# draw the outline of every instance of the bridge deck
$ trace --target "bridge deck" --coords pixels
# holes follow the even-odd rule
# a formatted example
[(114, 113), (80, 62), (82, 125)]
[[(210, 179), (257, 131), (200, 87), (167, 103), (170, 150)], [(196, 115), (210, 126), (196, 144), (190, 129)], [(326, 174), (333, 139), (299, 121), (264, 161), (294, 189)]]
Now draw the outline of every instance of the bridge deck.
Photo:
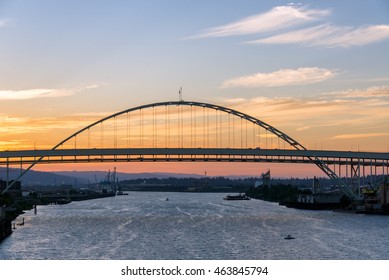
[(389, 166), (389, 153), (365, 152), (341, 151), (305, 150), (261, 149), (243, 149), (199, 148), (123, 148), (113, 149), (75, 149), (41, 150), (0, 151), (0, 165), (32, 164), (42, 156), (44, 156), (40, 163), (93, 162), (105, 162), (160, 161), (200, 161), (204, 162), (209, 161), (234, 162), (274, 162), (297, 163), (315, 163), (315, 157), (327, 164), (335, 164), (342, 165), (359, 163), (364, 166)]

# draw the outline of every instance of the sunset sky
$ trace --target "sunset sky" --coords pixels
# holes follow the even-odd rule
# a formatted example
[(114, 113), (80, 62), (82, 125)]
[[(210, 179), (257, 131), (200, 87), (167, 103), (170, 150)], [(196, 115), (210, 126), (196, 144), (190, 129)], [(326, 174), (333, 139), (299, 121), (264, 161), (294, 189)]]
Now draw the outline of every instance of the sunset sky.
[[(286, 1), (236, 0), (194, 1), (172, 0), (165, 1), (151, 0), (113, 1), (38, 0), (34, 1), (0, 0), (0, 150), (35, 149), (52, 147), (68, 135), (109, 114), (144, 104), (178, 99), (178, 89), (182, 86), (184, 99), (217, 104), (247, 113), (278, 128), (310, 149), (377, 151), (389, 152), (389, 0), (376, 0), (312, 1), (293, 3)], [(206, 168), (209, 175), (257, 174), (269, 168), (278, 176), (284, 176), (321, 174), (317, 167), (255, 164), (207, 165), (143, 164), (122, 164), (117, 168), (123, 172), (181, 172), (202, 174)], [(113, 167), (112, 163), (100, 166), (92, 165), (37, 166), (36, 170), (106, 170)]]

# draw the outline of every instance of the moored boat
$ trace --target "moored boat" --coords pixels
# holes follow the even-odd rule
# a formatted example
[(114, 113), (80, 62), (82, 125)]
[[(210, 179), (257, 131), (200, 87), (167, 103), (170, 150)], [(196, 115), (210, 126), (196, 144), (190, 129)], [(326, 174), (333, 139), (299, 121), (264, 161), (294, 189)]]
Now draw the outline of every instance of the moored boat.
[(250, 200), (250, 199), (247, 195), (243, 194), (239, 194), (237, 195), (228, 195), (222, 199), (226, 200)]

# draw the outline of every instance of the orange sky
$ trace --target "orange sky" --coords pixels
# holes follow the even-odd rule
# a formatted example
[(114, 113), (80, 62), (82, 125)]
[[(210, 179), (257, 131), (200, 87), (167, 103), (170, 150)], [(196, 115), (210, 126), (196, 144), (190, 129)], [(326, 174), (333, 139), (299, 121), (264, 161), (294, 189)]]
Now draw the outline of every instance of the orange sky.
[[(389, 133), (376, 131), (388, 131), (386, 103), (381, 103), (376, 100), (366, 100), (368, 96), (388, 93), (383, 89), (368, 89), (363, 93), (358, 91), (358, 96), (361, 100), (349, 102), (350, 94), (340, 93), (322, 94), (321, 100), (280, 98), (265, 98), (230, 100), (224, 101), (224, 105), (254, 115), (257, 107), (261, 109), (262, 120), (276, 127), (310, 149), (377, 151), (386, 152)], [(236, 148), (255, 147), (283, 149), (291, 147), (263, 129), (224, 113), (196, 108), (171, 106), (168, 110), (164, 105), (160, 108), (152, 108), (111, 119), (81, 134), (75, 139), (70, 140), (64, 148), (81, 148), (124, 147), (179, 147), (215, 147)], [(162, 172), (202, 174), (206, 171), (210, 176), (245, 175), (256, 176), (270, 168), (274, 177), (301, 177), (324, 176), (316, 166), (287, 164), (243, 163), (106, 163), (103, 164), (88, 164), (38, 165), (33, 169), (45, 171), (68, 170), (110, 170), (115, 166), (121, 172)], [(84, 114), (53, 118), (25, 118), (6, 120), (9, 124), (7, 129), (3, 128), (3, 146), (15, 149), (49, 149), (66, 137), (109, 114)], [(184, 119), (180, 127), (180, 113)], [(358, 110), (353, 107), (358, 103)], [(207, 138), (204, 142), (204, 131)], [(142, 118), (143, 126), (139, 126)], [(139, 140), (142, 132), (143, 140)]]

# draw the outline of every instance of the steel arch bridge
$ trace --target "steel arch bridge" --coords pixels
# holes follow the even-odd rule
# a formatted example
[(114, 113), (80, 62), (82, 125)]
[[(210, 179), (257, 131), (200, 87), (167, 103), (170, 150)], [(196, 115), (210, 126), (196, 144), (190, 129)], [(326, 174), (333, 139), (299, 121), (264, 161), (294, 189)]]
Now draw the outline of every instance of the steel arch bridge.
[[(353, 199), (361, 199), (352, 187), (360, 180), (360, 173), (374, 175), (382, 169), (382, 175), (388, 174), (389, 162), (389, 153), (369, 153), (307, 150), (302, 144), (276, 128), (254, 117), (227, 107), (202, 102), (184, 101), (183, 100), (148, 104), (121, 111), (103, 118), (77, 131), (50, 149), (13, 151), (0, 151), (0, 165), (6, 165), (8, 170), (9, 165), (21, 165), (21, 174), (7, 186), (3, 193), (8, 189), (37, 163), (95, 162), (190, 161), (243, 162), (276, 162), (316, 164), (328, 177), (336, 180), (339, 187), (346, 195)], [(347, 181), (342, 180), (342, 171)], [(23, 164), (30, 165), (23, 170)]]

